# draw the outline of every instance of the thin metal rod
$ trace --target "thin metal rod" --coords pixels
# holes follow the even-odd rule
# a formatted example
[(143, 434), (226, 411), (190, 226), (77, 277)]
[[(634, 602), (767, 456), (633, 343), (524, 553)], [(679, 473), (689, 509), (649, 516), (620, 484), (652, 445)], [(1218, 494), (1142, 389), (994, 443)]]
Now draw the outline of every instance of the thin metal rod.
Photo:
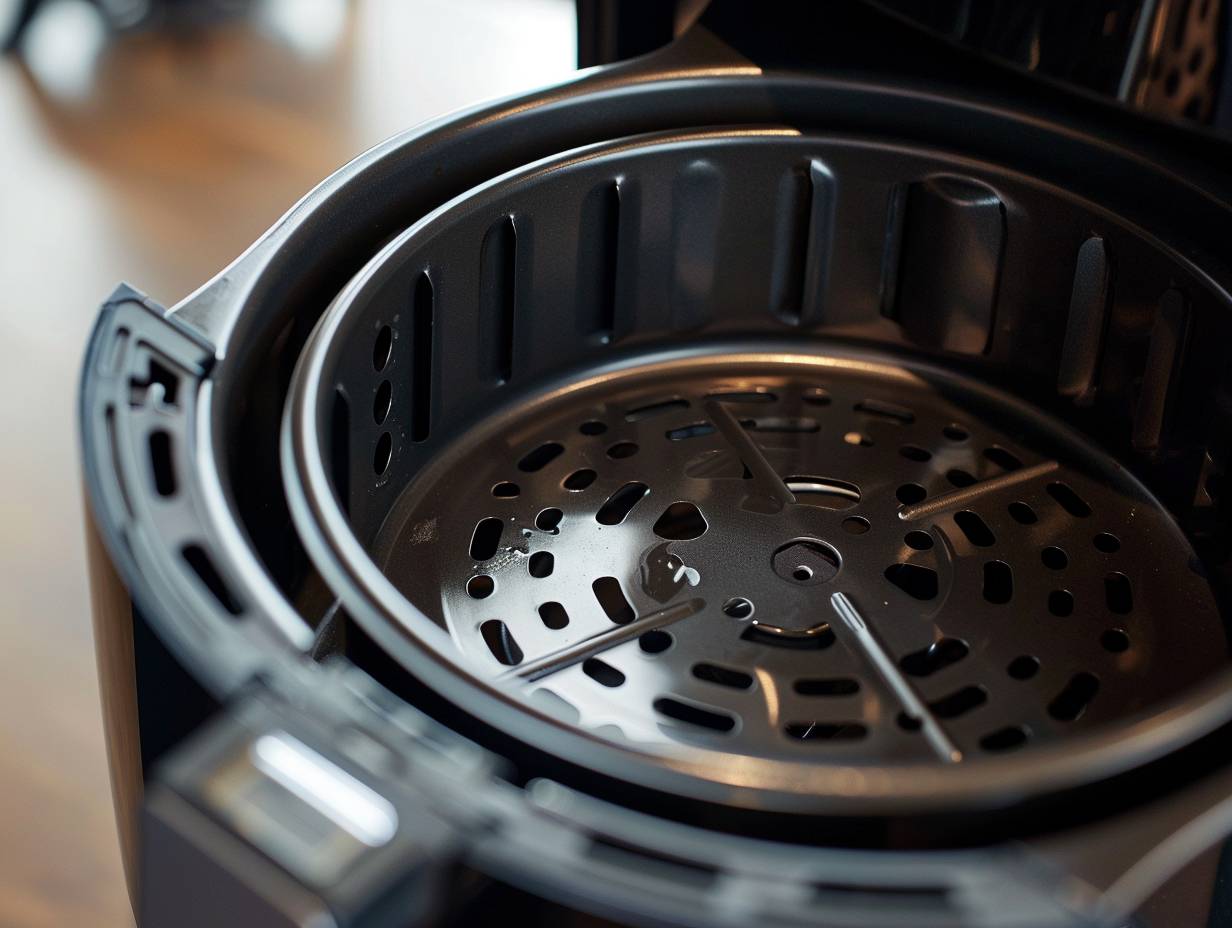
[(852, 632), (859, 647), (886, 684), (894, 693), (907, 713), (921, 721), (921, 732), (941, 761), (948, 763), (957, 763), (963, 759), (962, 753), (946, 733), (938, 720), (900, 671), (874, 630), (866, 623), (849, 598), (841, 591), (831, 595), (831, 604), (844, 626)]
[(722, 402), (715, 400), (708, 400), (704, 407), (708, 416), (723, 436), (735, 449), (739, 457), (752, 474), (755, 489), (762, 495), (771, 499), (783, 506), (795, 504), (796, 498), (766, 459), (759, 448), (736, 418)]
[(523, 664), (502, 674), (499, 679), (520, 679), (531, 682), (581, 662), (601, 652), (638, 637), (648, 631), (664, 627), (700, 612), (706, 603), (702, 598), (694, 598), (665, 608), (638, 618), (628, 624), (600, 632), (576, 643)]
[(937, 513), (947, 509), (966, 505), (984, 496), (1037, 478), (1055, 472), (1059, 467), (1058, 461), (1053, 460), (1034, 465), (993, 478), (982, 481), (912, 506), (906, 506), (900, 509), (898, 515), (901, 520), (913, 521), (930, 517)]

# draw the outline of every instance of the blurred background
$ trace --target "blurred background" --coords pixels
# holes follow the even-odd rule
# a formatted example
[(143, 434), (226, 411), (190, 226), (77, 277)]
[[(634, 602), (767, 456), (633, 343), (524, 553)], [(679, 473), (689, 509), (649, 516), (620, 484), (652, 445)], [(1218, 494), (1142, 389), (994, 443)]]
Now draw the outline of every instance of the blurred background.
[(169, 307), (225, 266), (311, 187), (344, 162), (393, 133), (453, 109), (566, 78), (577, 65), (576, 16), (573, 0), (229, 0), (147, 3), (140, 0), (0, 0), (0, 42), (21, 28), (19, 40), (0, 60), (0, 411), (0, 515), (0, 646), (0, 926), (131, 926), (120, 865), (100, 718), (82, 533), (75, 409), (79, 362), (99, 302), (123, 279)]

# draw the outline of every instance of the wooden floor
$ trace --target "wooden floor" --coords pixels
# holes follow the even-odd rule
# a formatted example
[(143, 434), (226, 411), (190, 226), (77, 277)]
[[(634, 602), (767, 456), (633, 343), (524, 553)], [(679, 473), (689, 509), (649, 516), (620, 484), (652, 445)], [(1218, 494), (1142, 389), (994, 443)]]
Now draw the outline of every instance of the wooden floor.
[(573, 6), (570, 0), (374, 0), (345, 7), (342, 0), (261, 0), (251, 18), (188, 34), (132, 36), (109, 42), (98, 33), (85, 3), (61, 0), (30, 36), (26, 58), (0, 58), (0, 495), (0, 848), (0, 926), (121, 926), (133, 923), (121, 876), (103, 747), (87, 598), (74, 415), (79, 358), (98, 302), (122, 279), (169, 305), (197, 287), (236, 255), (310, 187), (337, 166), (390, 134), (447, 110), (564, 78), (574, 63)]

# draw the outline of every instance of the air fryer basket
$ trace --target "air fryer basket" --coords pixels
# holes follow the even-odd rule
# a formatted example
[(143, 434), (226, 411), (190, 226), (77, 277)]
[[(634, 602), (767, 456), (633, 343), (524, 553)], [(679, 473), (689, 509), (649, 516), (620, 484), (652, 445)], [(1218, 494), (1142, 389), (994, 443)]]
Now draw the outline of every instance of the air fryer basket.
[[(1148, 134), (1098, 103), (1061, 101), (1087, 122), (1064, 118), (1047, 93), (1003, 105), (932, 89), (761, 69), (719, 57), (700, 28), (661, 57), (427, 127), (365, 155), (314, 192), (227, 272), (168, 315), (127, 289), (113, 297), (90, 347), (83, 403), (86, 469), (98, 525), (141, 613), (229, 713), (195, 759), (167, 762), (164, 787), (235, 830), (343, 912), (374, 884), (403, 886), (414, 855), (416, 899), (437, 898), (450, 859), (592, 912), (669, 924), (1072, 924), (1121, 918), (1185, 859), (1227, 832), (1228, 527), (1219, 496), (1229, 418), (1226, 184), (1180, 135)], [(396, 808), (397, 831), (333, 869), (252, 823), (226, 784), (272, 729), (361, 779)], [(160, 792), (159, 828), (173, 819)]]

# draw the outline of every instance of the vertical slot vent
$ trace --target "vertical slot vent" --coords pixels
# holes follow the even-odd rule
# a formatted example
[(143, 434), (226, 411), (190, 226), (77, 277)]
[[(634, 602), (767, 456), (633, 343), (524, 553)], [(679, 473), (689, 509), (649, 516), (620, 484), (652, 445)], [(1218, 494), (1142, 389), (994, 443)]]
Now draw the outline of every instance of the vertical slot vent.
[(1104, 239), (1093, 235), (1081, 245), (1077, 254), (1066, 330), (1057, 382), (1057, 393), (1069, 397), (1081, 405), (1093, 402), (1096, 380), (1103, 348), (1109, 291), (1110, 267)]
[(880, 310), (882, 316), (892, 319), (898, 319), (898, 281), (902, 252), (902, 239), (908, 189), (909, 185), (902, 183), (892, 185), (888, 195), (881, 267)]
[(335, 493), (342, 511), (349, 516), (350, 492), (350, 410), (347, 398), (341, 387), (335, 387), (330, 426), (330, 475)]
[(505, 216), (489, 228), (483, 240), (480, 261), (480, 299), (481, 341), (485, 346), (485, 375), (503, 384), (511, 379), (513, 371), (516, 301), (516, 232), (513, 216)]
[(808, 165), (785, 175), (780, 183), (776, 211), (774, 262), (771, 279), (771, 304), (783, 322), (794, 325), (817, 324), (820, 320), (827, 283), (831, 244), (833, 240), (834, 178), (820, 161), (811, 161)]
[(615, 327), (617, 278), (619, 250), (620, 212), (620, 194), (618, 182), (614, 181), (599, 190), (598, 245), (600, 250), (597, 269), (599, 273), (596, 313), (596, 331), (610, 337)]
[(434, 313), (434, 290), (428, 271), (424, 270), (417, 277), (412, 296), (411, 317), (411, 400), (410, 433), (412, 442), (422, 442), (429, 437), (432, 399), (432, 380)]
[(1148, 452), (1157, 450), (1167, 439), (1172, 410), (1176, 400), (1190, 331), (1190, 313), (1184, 295), (1175, 289), (1170, 289), (1162, 296), (1150, 339), (1147, 359), (1134, 421), (1133, 442), (1135, 449)]

